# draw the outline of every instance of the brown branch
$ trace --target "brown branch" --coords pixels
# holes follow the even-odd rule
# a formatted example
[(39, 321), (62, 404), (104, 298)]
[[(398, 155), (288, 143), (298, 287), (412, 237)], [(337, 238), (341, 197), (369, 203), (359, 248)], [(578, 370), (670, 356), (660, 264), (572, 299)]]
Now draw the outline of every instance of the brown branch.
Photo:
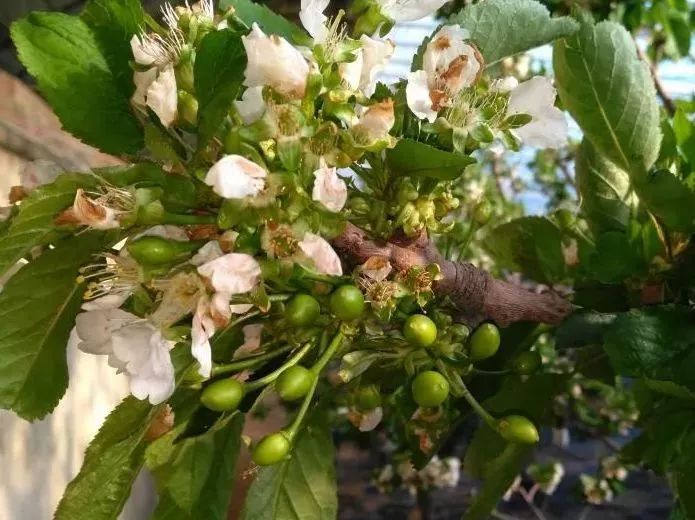
[(466, 262), (453, 262), (442, 257), (432, 242), (424, 234), (415, 240), (397, 237), (387, 242), (379, 243), (370, 239), (366, 232), (349, 223), (342, 234), (333, 240), (333, 244), (340, 255), (352, 262), (362, 263), (372, 256), (382, 256), (387, 258), (396, 270), (404, 271), (413, 266), (435, 263), (439, 265), (443, 278), (436, 283), (435, 290), (439, 296), (448, 296), (461, 313), (461, 318), (473, 326), (488, 320), (502, 326), (521, 321), (555, 324), (560, 322), (572, 311), (572, 305), (565, 299), (553, 292), (539, 294), (528, 291), (521, 287), (493, 278), (489, 273)]
[(645, 62), (648, 66), (658, 95), (662, 101), (669, 115), (673, 117), (676, 111), (676, 107), (674, 102), (667, 93), (659, 77), (655, 66), (648, 58), (635, 41), (635, 45), (637, 50), (638, 57)]

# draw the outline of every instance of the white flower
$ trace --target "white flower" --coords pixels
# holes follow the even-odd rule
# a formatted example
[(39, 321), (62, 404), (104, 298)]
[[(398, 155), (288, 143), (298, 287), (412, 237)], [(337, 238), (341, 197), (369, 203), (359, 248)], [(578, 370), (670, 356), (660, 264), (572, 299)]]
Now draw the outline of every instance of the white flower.
[(420, 119), (426, 119), (433, 123), (436, 120), (439, 106), (435, 109), (430, 93), (429, 84), (427, 73), (423, 70), (408, 73), (406, 89), (406, 97), (408, 106), (413, 113)]
[(189, 261), (192, 265), (198, 266), (207, 263), (224, 255), (224, 254), (217, 240), (211, 240), (201, 247), (198, 251)]
[(366, 35), (362, 35), (360, 39), (362, 47), (356, 51), (356, 57), (355, 61), (347, 63), (341, 63), (339, 66), (339, 72), (342, 79), (348, 88), (355, 90), (359, 89), (368, 97), (374, 93), (378, 75), (385, 67), (393, 56), (395, 46), (391, 40), (372, 38)]
[(112, 334), (119, 329), (139, 319), (137, 316), (117, 308), (106, 306), (100, 308), (99, 304), (89, 308), (88, 312), (84, 312), (77, 315), (75, 323), (76, 330), (80, 341), (78, 348), (84, 352), (94, 354), (104, 355), (112, 353)]
[(121, 227), (118, 218), (118, 211), (104, 204), (97, 199), (92, 199), (86, 195), (83, 189), (78, 189), (71, 210), (71, 216), (77, 224), (88, 226), (94, 229), (103, 230), (113, 229)]
[(340, 76), (345, 86), (352, 90), (356, 90), (360, 87), (363, 67), (364, 65), (364, 54), (362, 49), (358, 49), (355, 54), (356, 57), (354, 61), (341, 63), (339, 64), (338, 68)]
[(382, 407), (377, 407), (370, 411), (361, 414), (358, 426), (359, 431), (366, 432), (374, 430), (380, 423), (383, 418), (383, 411)]
[(385, 280), (389, 276), (392, 271), (392, 266), (387, 257), (381, 256), (371, 256), (360, 266), (359, 270), (362, 275), (371, 280), (378, 282)]
[(386, 138), (395, 123), (394, 101), (390, 98), (367, 107), (362, 113), (353, 129), (353, 130), (363, 135), (369, 143), (378, 140)]
[(84, 311), (94, 311), (101, 310), (118, 309), (128, 298), (130, 296), (130, 292), (126, 293), (107, 294), (98, 298), (84, 302), (81, 307)]
[(212, 367), (212, 359), (210, 339), (216, 331), (216, 325), (210, 311), (210, 302), (205, 295), (199, 299), (196, 310), (193, 316), (191, 332), (191, 354), (198, 362), (200, 366), (198, 371), (201, 376), (205, 378), (210, 378)]
[(337, 175), (337, 171), (335, 167), (331, 168), (327, 167), (323, 161), (321, 167), (313, 173), (315, 178), (312, 193), (312, 199), (319, 202), (329, 210), (333, 212), (339, 212), (345, 205), (347, 198), (347, 187), (345, 182)]
[(510, 94), (507, 111), (507, 116), (518, 114), (529, 114), (532, 118), (531, 122), (513, 131), (526, 145), (544, 148), (559, 148), (567, 145), (568, 124), (563, 112), (554, 106), (555, 99), (557, 94), (549, 79), (541, 76), (536, 76), (517, 86)]
[[(185, 231), (185, 230), (180, 227), (172, 225), (155, 225), (131, 237), (130, 240), (134, 240), (146, 236), (153, 236), (173, 240), (185, 242), (189, 240), (188, 236)], [(124, 254), (126, 250), (122, 251)]]
[(230, 253), (202, 265), (198, 267), (199, 274), (208, 279), (215, 291), (230, 295), (246, 293), (254, 289), (260, 281), (261, 271), (259, 264), (251, 255), (238, 253)]
[(231, 199), (241, 199), (258, 195), (265, 188), (266, 171), (262, 167), (240, 155), (226, 155), (211, 167), (206, 176), (204, 181), (207, 185), (212, 186), (215, 193), (224, 198)]
[(313, 264), (316, 269), (321, 273), (334, 276), (340, 276), (343, 274), (340, 259), (329, 243), (320, 236), (310, 233), (306, 233), (302, 241), (298, 243), (300, 249)]
[(130, 41), (130, 44), (134, 60), (138, 64), (144, 66), (152, 66), (164, 64), (162, 58), (166, 56), (166, 51), (161, 40), (142, 34), (144, 35), (133, 35)]
[(383, 14), (395, 21), (413, 21), (418, 20), (432, 14), (445, 4), (448, 0), (375, 0), (380, 7)]
[(263, 324), (250, 324), (243, 327), (242, 329), (244, 336), (244, 343), (235, 350), (233, 357), (234, 360), (250, 356), (260, 349), (263, 328)]
[(490, 90), (494, 92), (506, 93), (510, 92), (516, 88), (520, 84), (516, 77), (512, 76), (504, 76), (506, 77), (496, 79), (492, 82), (490, 86)]
[(113, 357), (118, 361), (119, 367), (129, 375), (131, 394), (139, 399), (149, 398), (150, 404), (158, 404), (164, 402), (173, 392), (175, 387), (174, 370), (169, 351), (174, 347), (174, 342), (165, 339), (159, 329), (152, 324), (143, 320), (124, 327), (115, 332), (112, 337)]
[(440, 109), (450, 104), (452, 98), (464, 88), (474, 84), (482, 70), (483, 66), (482, 58), (476, 49), (465, 41), (469, 38), (469, 32), (457, 25), (449, 25), (441, 28), (427, 45), (423, 58), (423, 70), (410, 73), (406, 90), (406, 95), (409, 107), (419, 118), (434, 121)]
[(146, 104), (158, 117), (163, 126), (169, 127), (176, 121), (178, 110), (178, 98), (175, 73), (172, 65), (169, 65), (158, 73), (157, 77), (150, 85), (147, 90), (146, 97)]
[(251, 32), (241, 38), (247, 54), (248, 61), (245, 73), (244, 85), (248, 87), (256, 87), (268, 85), (281, 94), (296, 99), (302, 98), (305, 93), (309, 66), (303, 55), (285, 39), (276, 35), (267, 36), (254, 22)]
[(151, 323), (127, 312), (117, 309), (87, 311), (76, 316), (75, 328), (79, 339), (78, 348), (87, 353), (109, 356), (109, 365), (129, 375), (131, 393), (140, 400), (149, 397), (151, 404), (158, 404), (164, 401), (174, 392), (174, 371), (169, 352), (174, 343), (165, 339), (158, 328)]
[(362, 35), (360, 39), (362, 46), (363, 62), (360, 81), (360, 87), (366, 96), (371, 96), (374, 92), (376, 84), (376, 77), (385, 67), (393, 56), (395, 49), (394, 43), (389, 39), (382, 39), (372, 38), (366, 35)]
[(263, 98), (263, 86), (257, 86), (259, 87), (247, 88), (243, 94), (241, 100), (235, 102), (236, 109), (244, 124), (249, 125), (261, 118), (265, 112), (266, 108), (266, 104)]
[(323, 13), (329, 5), (330, 0), (301, 0), (301, 6), (299, 14), (300, 20), (307, 31), (317, 43), (323, 43), (327, 38), (329, 34), (329, 30), (326, 23), (329, 18)]
[(430, 78), (434, 77), (437, 81), (437, 87), (444, 89), (452, 96), (465, 87), (472, 86), (483, 66), (481, 56), (474, 47), (465, 41), (470, 37), (469, 32), (458, 25), (449, 25), (441, 28), (427, 45), (423, 58), (423, 67)]

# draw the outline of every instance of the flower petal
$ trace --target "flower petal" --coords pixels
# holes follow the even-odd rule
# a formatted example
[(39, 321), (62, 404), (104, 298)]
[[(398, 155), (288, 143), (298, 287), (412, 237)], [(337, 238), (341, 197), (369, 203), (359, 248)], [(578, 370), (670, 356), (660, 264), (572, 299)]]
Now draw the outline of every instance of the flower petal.
[(141, 321), (122, 328), (113, 335), (112, 339), (114, 356), (123, 366), (130, 379), (130, 388), (132, 395), (139, 399), (144, 399), (148, 397), (151, 404), (159, 404), (163, 402), (173, 393), (175, 386), (173, 365), (170, 355), (170, 349), (174, 346), (173, 342), (166, 340), (158, 329), (148, 322)]
[(174, 67), (170, 64), (160, 71), (156, 80), (151, 83), (147, 90), (146, 97), (146, 104), (158, 117), (163, 126), (170, 127), (175, 121), (177, 117), (178, 105), (178, 97)]
[(238, 253), (230, 253), (198, 267), (198, 273), (207, 278), (215, 290), (230, 295), (245, 293), (250, 291), (256, 287), (260, 281), (261, 271), (259, 264), (251, 255)]
[(265, 112), (266, 108), (266, 104), (263, 97), (263, 86), (256, 87), (248, 88), (243, 93), (241, 100), (235, 102), (236, 109), (245, 125), (249, 125), (261, 118)]
[(375, 89), (377, 76), (385, 67), (391, 59), (395, 50), (395, 44), (389, 39), (382, 39), (372, 38), (366, 35), (362, 35), (360, 39), (362, 46), (363, 63), (361, 68), (360, 87), (365, 95), (369, 97), (374, 93)]
[(259, 350), (261, 343), (263, 324), (250, 324), (243, 327), (244, 343), (234, 352), (233, 359), (240, 359), (252, 355)]
[(409, 73), (408, 78), (408, 82), (406, 88), (406, 97), (408, 106), (413, 113), (420, 119), (426, 119), (432, 123), (437, 119), (438, 111), (434, 110), (429, 88), (428, 75), (424, 70)]
[(227, 155), (218, 161), (208, 172), (205, 178), (205, 183), (213, 187), (213, 191), (222, 197), (230, 199), (241, 199), (258, 195), (265, 187), (266, 172), (262, 167), (240, 155)]
[(91, 227), (91, 228), (101, 230), (115, 229), (121, 227), (115, 210), (88, 197), (82, 189), (78, 189), (72, 207), (72, 216), (76, 219), (79, 224)]
[(343, 273), (340, 259), (329, 243), (320, 236), (310, 233), (306, 233), (303, 239), (298, 245), (307, 258), (320, 273), (335, 276), (341, 276)]
[(329, 18), (323, 14), (331, 0), (301, 0), (301, 6), (299, 16), (303, 26), (317, 43), (323, 43), (326, 39), (329, 33), (326, 23)]
[(541, 76), (536, 76), (518, 85), (510, 94), (507, 111), (508, 115), (523, 113), (530, 115), (533, 121), (513, 131), (526, 145), (546, 148), (559, 148), (567, 144), (568, 124), (563, 112), (554, 106), (556, 92), (549, 79)]
[(200, 366), (198, 372), (203, 378), (209, 378), (211, 374), (212, 363), (210, 339), (214, 334), (216, 330), (215, 324), (210, 314), (210, 303), (207, 297), (204, 296), (199, 299), (196, 310), (192, 320), (191, 337), (191, 354), (198, 362)]
[(203, 245), (193, 257), (189, 261), (192, 265), (199, 266), (209, 262), (224, 255), (224, 254), (217, 240), (212, 240)]
[(281, 94), (297, 99), (304, 97), (309, 70), (309, 66), (303, 55), (285, 39), (276, 35), (267, 36), (254, 22), (251, 32), (241, 38), (247, 54), (248, 60), (245, 75), (244, 85), (248, 87), (270, 86)]
[(413, 21), (418, 20), (436, 12), (441, 7), (449, 0), (375, 0), (381, 7), (383, 13), (387, 16), (395, 21)]
[(319, 169), (314, 172), (315, 180), (312, 192), (312, 199), (319, 202), (329, 210), (333, 212), (339, 212), (345, 205), (347, 198), (347, 185), (337, 174), (336, 167), (328, 168), (324, 163)]

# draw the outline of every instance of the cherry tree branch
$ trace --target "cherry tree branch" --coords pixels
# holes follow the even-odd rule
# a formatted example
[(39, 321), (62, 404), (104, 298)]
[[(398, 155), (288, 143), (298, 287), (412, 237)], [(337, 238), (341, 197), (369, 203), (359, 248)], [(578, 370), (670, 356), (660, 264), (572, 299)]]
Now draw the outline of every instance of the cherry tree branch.
[(466, 262), (454, 262), (443, 258), (435, 246), (424, 234), (417, 238), (395, 237), (387, 242), (375, 242), (360, 228), (348, 223), (342, 234), (333, 240), (333, 245), (341, 256), (350, 262), (361, 263), (373, 256), (386, 257), (397, 271), (404, 271), (413, 266), (437, 263), (444, 277), (437, 282), (434, 289), (438, 295), (449, 297), (461, 314), (461, 319), (472, 325), (485, 321), (491, 321), (501, 326), (523, 321), (553, 324), (561, 322), (572, 310), (572, 304), (554, 292), (534, 293), (516, 285), (494, 278), (486, 271)]

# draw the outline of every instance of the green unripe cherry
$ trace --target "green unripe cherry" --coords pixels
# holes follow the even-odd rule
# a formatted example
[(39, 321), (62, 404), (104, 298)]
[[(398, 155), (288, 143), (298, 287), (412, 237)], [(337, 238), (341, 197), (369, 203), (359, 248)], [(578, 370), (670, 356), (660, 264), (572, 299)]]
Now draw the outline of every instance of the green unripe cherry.
[(523, 375), (528, 375), (534, 373), (542, 364), (542, 358), (536, 351), (528, 351), (519, 355), (512, 363), (512, 369), (516, 374)]
[(213, 382), (204, 389), (200, 397), (201, 403), (207, 408), (219, 412), (232, 411), (237, 409), (244, 395), (244, 391), (243, 384), (236, 379), (230, 378)]
[(492, 207), (490, 203), (486, 200), (482, 200), (477, 203), (473, 210), (473, 214), (472, 215), (474, 220), (478, 225), (483, 226), (488, 223), (492, 215)]
[(285, 311), (285, 316), (290, 324), (299, 327), (303, 327), (312, 325), (320, 315), (321, 311), (319, 302), (312, 296), (305, 294), (298, 294), (291, 299), (287, 305)]
[(375, 385), (369, 385), (358, 388), (355, 398), (355, 403), (360, 410), (366, 411), (370, 411), (375, 409), (381, 405), (382, 400), (379, 388)]
[(433, 344), (437, 337), (437, 325), (428, 317), (423, 315), (418, 314), (407, 317), (402, 332), (406, 340), (411, 344), (418, 347), (427, 347)]
[(314, 374), (306, 368), (298, 365), (294, 365), (284, 370), (275, 382), (275, 388), (281, 398), (285, 401), (293, 401), (304, 397), (310, 390), (315, 378)]
[(133, 241), (127, 244), (126, 249), (138, 263), (151, 266), (164, 265), (172, 262), (176, 260), (185, 253), (192, 251), (201, 246), (196, 242), (187, 242), (167, 239), (156, 236), (144, 236)]
[(285, 432), (281, 431), (266, 436), (257, 444), (253, 451), (252, 456), (253, 461), (257, 464), (263, 466), (271, 465), (279, 462), (286, 457), (290, 450), (291, 445), (290, 441)]
[(438, 406), (446, 400), (449, 394), (450, 387), (448, 381), (439, 372), (431, 371), (425, 371), (417, 375), (413, 381), (411, 387), (411, 391), (414, 399), (417, 404), (422, 407), (429, 408)]
[(536, 444), (539, 440), (539, 433), (535, 426), (530, 420), (523, 416), (517, 415), (509, 415), (497, 421), (496, 428), (497, 432), (508, 442), (524, 444)]
[(485, 323), (476, 329), (473, 333), (470, 339), (470, 354), (473, 361), (478, 361), (486, 359), (493, 356), (498, 350), (500, 345), (500, 336), (498, 328), (494, 325), (490, 323)]
[(356, 319), (360, 317), (364, 311), (365, 305), (364, 296), (360, 289), (353, 285), (344, 285), (337, 288), (331, 295), (329, 299), (329, 304), (331, 312), (338, 318), (343, 321), (348, 321)]

